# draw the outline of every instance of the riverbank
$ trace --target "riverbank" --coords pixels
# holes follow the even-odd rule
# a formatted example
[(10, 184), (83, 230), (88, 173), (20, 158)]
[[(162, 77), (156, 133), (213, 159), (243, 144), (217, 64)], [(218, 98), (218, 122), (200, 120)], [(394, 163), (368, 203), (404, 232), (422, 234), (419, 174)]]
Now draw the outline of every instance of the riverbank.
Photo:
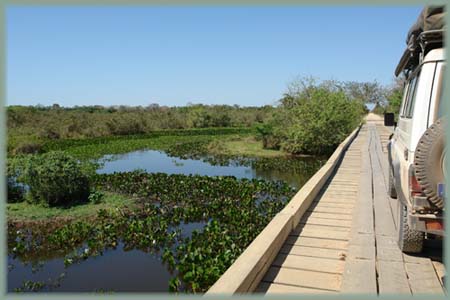
[(137, 207), (136, 202), (131, 197), (127, 197), (116, 193), (104, 192), (104, 195), (99, 203), (88, 202), (64, 207), (50, 207), (39, 204), (32, 204), (25, 201), (17, 203), (7, 203), (6, 207), (6, 211), (8, 222), (19, 223), (24, 224), (29, 223), (33, 223), (37, 221), (45, 221), (50, 222), (57, 219), (65, 219), (66, 221), (75, 220), (82, 220), (94, 217), (97, 215), (100, 210), (113, 210), (125, 207)]
[[(48, 144), (45, 149), (49, 155), (61, 151), (78, 161), (96, 163), (96, 171), (88, 176), (92, 199), (85, 203), (64, 207), (39, 205), (23, 202), (7, 204), (8, 232), (8, 291), (86, 291), (87, 283), (98, 279), (86, 275), (92, 267), (114, 269), (102, 282), (95, 285), (107, 290), (126, 291), (130, 284), (129, 279), (119, 277), (123, 271), (139, 270), (141, 275), (133, 279), (136, 289), (145, 292), (202, 292), (208, 289), (293, 195), (320, 167), (325, 159), (289, 156), (280, 151), (263, 149), (262, 142), (256, 139), (253, 132), (235, 132), (226, 130), (225, 133), (203, 131), (197, 136), (184, 131), (174, 135), (141, 136), (55, 141)], [(68, 271), (73, 279), (80, 274), (74, 288), (65, 276)], [(147, 279), (157, 273), (160, 278), (150, 285)], [(27, 283), (14, 278), (34, 278)], [(55, 173), (58, 179), (65, 171)], [(48, 163), (47, 158), (36, 162)], [(60, 162), (55, 161), (50, 170)]]

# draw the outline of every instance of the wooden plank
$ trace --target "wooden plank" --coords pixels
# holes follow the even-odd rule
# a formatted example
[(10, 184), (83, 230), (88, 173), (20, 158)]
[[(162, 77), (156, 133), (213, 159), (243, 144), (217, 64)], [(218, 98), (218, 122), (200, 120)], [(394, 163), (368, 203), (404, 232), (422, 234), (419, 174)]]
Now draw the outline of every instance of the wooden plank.
[(440, 262), (436, 261), (432, 261), (432, 263), (438, 278), (441, 284), (441, 286), (445, 286), (444, 285), (443, 279), (446, 273), (445, 270), (444, 264)]
[(301, 221), (300, 224), (307, 222), (308, 224), (317, 225), (325, 225), (343, 227), (350, 228), (352, 221), (346, 220), (335, 220), (319, 218), (310, 217), (306, 219)]
[(356, 188), (357, 189), (358, 189), (358, 185), (356, 184), (352, 184), (351, 182), (355, 183), (355, 177), (356, 179), (360, 176), (350, 176), (346, 178), (342, 176), (338, 176), (340, 177), (334, 177), (332, 181), (330, 182), (328, 188), (333, 191), (354, 192)]
[(377, 243), (377, 258), (378, 260), (394, 262), (402, 262), (403, 264), (403, 256), (401, 251), (398, 247), (396, 248), (389, 248), (379, 247)]
[(353, 214), (352, 213), (352, 210), (347, 208), (339, 208), (321, 207), (315, 207), (307, 210), (308, 211), (318, 212), (329, 213), (340, 215), (344, 214), (349, 215)]
[(360, 171), (356, 172), (351, 172), (353, 173), (347, 172), (344, 173), (339, 171), (335, 174), (336, 178), (341, 178), (347, 180), (357, 180), (361, 175)]
[(357, 175), (361, 174), (360, 173), (359, 167), (358, 169), (354, 168), (355, 169), (349, 169), (339, 168), (336, 173), (339, 177), (339, 174)]
[(342, 214), (339, 215), (331, 213), (315, 212), (309, 212), (305, 213), (306, 218), (307, 217), (322, 218), (326, 219), (345, 220), (352, 220), (352, 215), (344, 214), (346, 215)]
[(290, 285), (281, 284), (275, 283), (261, 282), (257, 289), (255, 291), (256, 293), (275, 294), (337, 294), (337, 292), (335, 291), (324, 290), (318, 289), (308, 288)]
[(313, 257), (307, 256), (295, 255), (283, 254), (279, 254), (275, 259), (271, 266), (275, 266), (287, 268), (299, 269), (313, 271), (331, 273), (338, 274), (342, 274), (344, 267), (345, 262), (341, 260), (335, 259)]
[(316, 230), (329, 231), (346, 232), (350, 232), (350, 228), (348, 227), (335, 226), (331, 225), (313, 224), (311, 222), (307, 221), (308, 222), (300, 222), (299, 226), (300, 225), (302, 226), (302, 230)]
[(354, 205), (356, 201), (357, 197), (341, 197), (343, 196), (337, 197), (327, 195), (325, 196), (320, 197), (322, 198), (317, 198), (316, 202), (325, 203), (338, 203), (336, 204), (342, 203), (340, 204)]
[(224, 293), (239, 293), (253, 291), (257, 286), (268, 269), (281, 248), (292, 229), (293, 224), (291, 215), (277, 214), (256, 238), (252, 242), (247, 248), (214, 284), (207, 293), (223, 294)]
[(352, 187), (358, 187), (358, 184), (351, 180), (344, 180), (340, 178), (336, 177), (334, 177), (330, 184), (337, 185), (342, 185)]
[(349, 244), (354, 245), (367, 246), (371, 246), (375, 247), (375, 238), (374, 234), (356, 233), (358, 234), (352, 234), (352, 238), (350, 239)]
[(375, 246), (373, 245), (360, 245), (350, 244), (348, 249), (348, 253), (347, 255), (348, 259), (360, 259), (371, 260), (375, 260), (376, 255), (375, 250)]
[(338, 194), (340, 193), (345, 194), (354, 195), (358, 193), (358, 191), (357, 187), (348, 188), (344, 188), (335, 186), (334, 187), (330, 187), (326, 189), (326, 193), (334, 193)]
[(357, 199), (357, 194), (355, 193), (348, 194), (350, 193), (344, 194), (343, 193), (331, 192), (326, 191), (317, 198), (321, 199), (325, 198), (334, 199), (344, 199), (353, 200)]
[(271, 267), (266, 274), (263, 280), (267, 282), (271, 282), (280, 284), (284, 284), (298, 286), (309, 288), (315, 288), (328, 290), (335, 291), (339, 291), (341, 284), (341, 275), (311, 271), (275, 267)]
[(286, 244), (281, 248), (280, 253), (286, 254), (297, 255), (326, 258), (335, 259), (341, 259), (346, 256), (347, 251), (343, 250), (312, 247), (296, 245), (290, 245)]
[(335, 184), (331, 183), (327, 188), (326, 187), (327, 191), (342, 191), (346, 192), (357, 193), (358, 189), (358, 186), (348, 186), (344, 184)]
[(399, 249), (398, 247), (397, 240), (395, 237), (389, 236), (376, 235), (376, 238), (377, 246), (383, 248), (390, 248)]
[(404, 253), (403, 254), (403, 261), (404, 259), (405, 263), (420, 264), (430, 265), (430, 259), (427, 257), (425, 257), (417, 255), (411, 255)]
[(349, 259), (346, 262), (346, 263), (342, 281), (341, 293), (356, 293), (373, 294), (377, 294), (377, 287), (375, 265), (375, 260)]
[(444, 295), (442, 287), (434, 269), (430, 261), (426, 264), (405, 263), (406, 272), (409, 279), (409, 284), (411, 288), (413, 294), (435, 294)]
[(327, 239), (309, 237), (295, 236), (293, 235), (288, 237), (285, 243), (287, 245), (297, 245), (304, 246), (321, 248), (330, 249), (345, 250), (348, 246), (348, 242), (339, 240)]
[(310, 229), (302, 230), (302, 228), (298, 227), (292, 231), (290, 235), (318, 238), (330, 239), (341, 240), (348, 240), (349, 236), (349, 232), (343, 232), (327, 230), (315, 229)]
[(373, 212), (371, 204), (368, 204), (362, 201), (361, 200), (357, 207), (353, 211), (353, 226), (352, 228), (354, 233), (374, 234), (374, 219)]
[(377, 267), (378, 278), (379, 294), (411, 294), (411, 292), (408, 281), (405, 268), (403, 262), (391, 261), (377, 261), (376, 265)]
[(396, 228), (394, 224), (393, 217), (389, 202), (387, 197), (386, 188), (383, 182), (380, 181), (384, 179), (380, 174), (380, 170), (374, 173), (374, 206), (376, 222), (375, 223), (375, 230), (379, 235), (392, 236), (396, 236)]
[(324, 195), (341, 196), (356, 196), (357, 192), (357, 191), (342, 190), (334, 189), (335, 190), (332, 189), (328, 190), (324, 190), (326, 191), (322, 194)]
[(324, 202), (314, 202), (318, 204), (315, 205), (315, 207), (322, 207), (339, 208), (344, 208), (350, 210), (351, 210), (354, 208), (354, 204), (352, 203), (341, 203), (322, 201)]

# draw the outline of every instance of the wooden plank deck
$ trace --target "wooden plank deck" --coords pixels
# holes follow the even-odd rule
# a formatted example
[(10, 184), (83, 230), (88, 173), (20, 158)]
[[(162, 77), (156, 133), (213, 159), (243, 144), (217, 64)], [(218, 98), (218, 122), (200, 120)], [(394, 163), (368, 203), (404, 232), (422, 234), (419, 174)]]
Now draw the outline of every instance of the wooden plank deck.
[(272, 264), (255, 291), (257, 293), (281, 294), (286, 293), (321, 293), (412, 294), (431, 293), (441, 295), (445, 294), (441, 279), (444, 270), (443, 265), (425, 256), (411, 256), (403, 254), (399, 249), (396, 242), (395, 206), (397, 200), (390, 199), (386, 193), (387, 173), (386, 145), (390, 132), (382, 125), (380, 116), (369, 115), (366, 123), (348, 149), (335, 171), (287, 239)]

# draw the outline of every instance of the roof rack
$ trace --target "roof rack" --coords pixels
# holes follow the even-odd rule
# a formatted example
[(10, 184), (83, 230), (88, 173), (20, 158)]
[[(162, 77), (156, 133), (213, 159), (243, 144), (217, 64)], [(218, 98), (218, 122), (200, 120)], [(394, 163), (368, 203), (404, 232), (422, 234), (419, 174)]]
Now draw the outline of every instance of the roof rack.
[(443, 37), (445, 32), (444, 29), (440, 29), (436, 30), (430, 30), (421, 32), (415, 40), (414, 43), (408, 45), (403, 54), (399, 62), (395, 71), (395, 76), (397, 76), (403, 71), (407, 77), (409, 73), (417, 66), (422, 63), (425, 56), (429, 51), (433, 49), (440, 48), (443, 46)]

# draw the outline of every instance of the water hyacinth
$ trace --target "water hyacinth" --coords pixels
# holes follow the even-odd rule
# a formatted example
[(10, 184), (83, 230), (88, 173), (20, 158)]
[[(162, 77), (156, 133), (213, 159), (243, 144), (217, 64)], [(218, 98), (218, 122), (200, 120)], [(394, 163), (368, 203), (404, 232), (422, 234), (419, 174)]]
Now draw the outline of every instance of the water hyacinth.
[[(25, 233), (9, 227), (9, 248), (11, 254), (24, 260), (34, 261), (51, 257), (63, 257), (66, 268), (102, 254), (109, 249), (114, 249), (121, 244), (125, 250), (138, 249), (145, 252), (159, 255), (169, 270), (173, 270), (174, 278), (167, 284), (172, 292), (205, 292), (234, 261), (273, 217), (295, 193), (294, 189), (283, 182), (275, 182), (253, 179), (237, 179), (231, 176), (218, 177), (177, 175), (169, 175), (161, 173), (134, 172), (95, 175), (93, 181), (98, 189), (134, 197), (139, 204), (137, 208), (122, 208), (114, 210), (100, 210), (95, 220), (71, 222), (44, 234), (38, 230)], [(183, 234), (183, 224), (198, 222), (203, 226), (189, 234)]]

